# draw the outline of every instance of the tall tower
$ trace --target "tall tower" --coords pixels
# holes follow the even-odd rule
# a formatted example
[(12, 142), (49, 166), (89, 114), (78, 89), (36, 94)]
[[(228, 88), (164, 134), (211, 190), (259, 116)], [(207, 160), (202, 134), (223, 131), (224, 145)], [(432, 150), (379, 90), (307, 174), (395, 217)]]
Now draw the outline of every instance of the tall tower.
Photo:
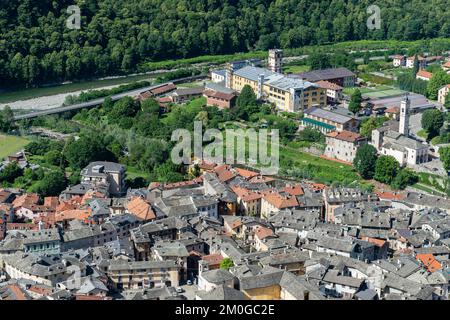
[(269, 52), (268, 65), (268, 69), (274, 72), (278, 73), (282, 73), (282, 65), (283, 55), (283, 51), (279, 49), (270, 49)]
[(232, 65), (233, 64), (229, 63), (226, 68), (225, 81), (225, 86), (230, 89), (232, 89), (232, 85), (233, 77), (234, 70)]
[(409, 98), (407, 93), (405, 96), (404, 100), (401, 101), (400, 114), (399, 133), (403, 134), (405, 137), (409, 136), (409, 111), (411, 104), (411, 102)]

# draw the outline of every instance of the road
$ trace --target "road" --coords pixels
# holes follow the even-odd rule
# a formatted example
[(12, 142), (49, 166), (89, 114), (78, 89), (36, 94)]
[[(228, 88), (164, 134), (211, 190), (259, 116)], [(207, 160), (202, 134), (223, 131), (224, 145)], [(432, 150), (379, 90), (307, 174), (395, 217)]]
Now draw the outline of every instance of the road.
[[(77, 110), (94, 107), (100, 105), (105, 101), (106, 97), (96, 99), (83, 103), (76, 104), (68, 106), (62, 106), (55, 108), (43, 110), (21, 115), (14, 116), (14, 120), (17, 121), (26, 119), (30, 119), (42, 116), (61, 113), (69, 111)], [(128, 96), (129, 97), (134, 97), (142, 93), (163, 85), (167, 83), (149, 86), (129, 91), (119, 94), (111, 96), (112, 101), (116, 101)], [(202, 78), (205, 76), (195, 76), (186, 78), (176, 79), (170, 82), (176, 83), (180, 83), (184, 81), (188, 81), (197, 80)]]

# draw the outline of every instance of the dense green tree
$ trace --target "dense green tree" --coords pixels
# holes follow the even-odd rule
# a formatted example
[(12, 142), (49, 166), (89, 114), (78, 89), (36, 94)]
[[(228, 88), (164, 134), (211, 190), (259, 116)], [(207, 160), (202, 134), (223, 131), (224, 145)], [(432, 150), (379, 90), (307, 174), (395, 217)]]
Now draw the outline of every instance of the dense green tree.
[(375, 169), (377, 160), (377, 150), (372, 145), (366, 144), (358, 149), (353, 163), (355, 168), (361, 176), (365, 179), (372, 179), (375, 173)]
[(59, 170), (57, 171), (53, 171), (45, 174), (42, 180), (38, 182), (38, 184), (34, 187), (32, 191), (38, 193), (41, 197), (54, 196), (58, 196), (67, 186), (67, 181), (63, 171)]
[(409, 169), (403, 169), (399, 171), (399, 172), (392, 182), (391, 186), (395, 189), (399, 189), (402, 190), (406, 188), (406, 187), (414, 184), (418, 182), (419, 181), (419, 177), (416, 173)]
[(23, 175), (23, 170), (14, 162), (12, 162), (4, 167), (0, 172), (0, 183), (2, 182), (6, 182), (13, 183), (15, 179)]
[(323, 133), (322, 133), (318, 130), (310, 127), (306, 127), (305, 129), (299, 132), (298, 137), (300, 140), (310, 142), (323, 142), (325, 141), (325, 137)]
[(438, 98), (438, 92), (442, 87), (443, 86), (450, 83), (450, 75), (449, 75), (444, 71), (441, 69), (439, 69), (434, 72), (432, 77), (428, 83), (427, 90), (428, 98), (433, 100), (437, 100)]
[(394, 180), (398, 173), (400, 169), (400, 165), (394, 157), (390, 156), (380, 156), (376, 162), (374, 179), (378, 181), (383, 183), (390, 184)]
[(64, 156), (67, 160), (70, 166), (75, 169), (81, 169), (88, 165), (90, 162), (97, 161), (115, 161), (114, 155), (109, 151), (102, 141), (102, 137), (87, 134), (80, 137), (80, 139), (69, 142), (65, 149)]
[(444, 107), (448, 110), (450, 110), (450, 93), (446, 95)]
[(363, 136), (367, 138), (371, 138), (372, 132), (373, 130), (382, 126), (389, 118), (383, 116), (381, 117), (370, 117), (363, 120), (360, 126), (360, 134)]
[(422, 128), (426, 130), (428, 134), (428, 139), (431, 139), (430, 140), (436, 136), (439, 135), (441, 129), (444, 123), (444, 116), (442, 112), (436, 109), (431, 109), (425, 111), (422, 116), (421, 125), (422, 123)]
[(0, 132), (5, 132), (7, 133), (11, 131), (15, 128), (14, 115), (12, 109), (8, 106), (7, 106), (2, 110), (0, 110)]
[(356, 88), (351, 97), (351, 98), (348, 109), (349, 109), (349, 111), (355, 114), (355, 115), (361, 111), (362, 105), (362, 95), (360, 90)]
[[(448, 20), (448, 0), (436, 0), (431, 2), (378, 0), (377, 4), (382, 8), (383, 26), (380, 30), (369, 30), (366, 26), (366, 8), (372, 3), (368, 0), (324, 0), (313, 2), (305, 0), (277, 0), (215, 1), (193, 0), (189, 1), (167, 0), (101, 0), (75, 1), (81, 8), (83, 17), (81, 30), (73, 30), (64, 27), (67, 17), (66, 8), (75, 2), (70, 0), (18, 0), (0, 2), (0, 83), (5, 84), (34, 85), (49, 82), (78, 79), (145, 70), (145, 62), (213, 54), (224, 54), (258, 49), (263, 50), (276, 47), (287, 48), (299, 48), (311, 45), (353, 40), (372, 39), (414, 40), (450, 37), (450, 24)], [(450, 48), (429, 40), (429, 53), (438, 54)], [(314, 65), (319, 69), (329, 66), (326, 59), (316, 59)], [(421, 44), (411, 49), (409, 55), (420, 54), (426, 50)]]
[(234, 262), (229, 258), (225, 258), (221, 261), (220, 266), (220, 268), (226, 270), (228, 270), (234, 266)]
[(309, 56), (309, 60), (308, 61), (310, 66), (312, 70), (319, 70), (324, 69), (331, 68), (331, 64), (330, 57), (325, 53), (314, 53)]
[(249, 85), (245, 85), (242, 90), (237, 100), (237, 106), (240, 108), (246, 108), (250, 106), (253, 106), (257, 104), (257, 98), (253, 90)]
[(450, 147), (443, 147), (439, 149), (440, 160), (441, 160), (443, 164), (445, 169), (448, 171), (450, 171)]

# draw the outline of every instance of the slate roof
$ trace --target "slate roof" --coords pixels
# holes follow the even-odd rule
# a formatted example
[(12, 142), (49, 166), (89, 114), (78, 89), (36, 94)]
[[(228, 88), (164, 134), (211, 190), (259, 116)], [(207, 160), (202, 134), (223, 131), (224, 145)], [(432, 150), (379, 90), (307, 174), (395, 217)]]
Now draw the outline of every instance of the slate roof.
[(295, 75), (299, 77), (307, 80), (313, 82), (317, 82), (321, 80), (331, 80), (339, 78), (350, 77), (355, 77), (356, 75), (352, 72), (346, 68), (329, 68), (331, 69), (316, 70), (308, 72), (300, 73), (299, 73)]
[(242, 300), (246, 300), (246, 296), (240, 291), (223, 285), (220, 285), (215, 287), (211, 290), (207, 292), (203, 291), (201, 291), (197, 292), (197, 296), (198, 296), (203, 300), (216, 300), (229, 301)]
[(220, 284), (225, 283), (234, 279), (235, 278), (233, 274), (232, 275), (229, 271), (222, 269), (216, 269), (208, 271), (202, 272), (201, 277), (205, 279), (207, 282), (215, 284)]

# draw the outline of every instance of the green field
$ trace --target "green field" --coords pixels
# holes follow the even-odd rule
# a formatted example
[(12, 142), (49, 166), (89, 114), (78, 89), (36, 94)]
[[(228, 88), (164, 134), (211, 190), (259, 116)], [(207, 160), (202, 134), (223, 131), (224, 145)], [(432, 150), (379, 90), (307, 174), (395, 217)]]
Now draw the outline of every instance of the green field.
[(363, 95), (369, 98), (381, 98), (395, 96), (400, 95), (404, 93), (404, 91), (397, 89), (388, 89), (390, 90), (385, 90), (369, 92), (363, 93)]
[(284, 67), (284, 72), (287, 73), (297, 73), (306, 72), (310, 71), (310, 66), (306, 65), (290, 65), (292, 66), (288, 66)]
[(21, 149), (29, 143), (29, 140), (22, 138), (21, 137), (0, 135), (0, 159), (2, 159), (8, 156), (9, 155), (21, 150)]

